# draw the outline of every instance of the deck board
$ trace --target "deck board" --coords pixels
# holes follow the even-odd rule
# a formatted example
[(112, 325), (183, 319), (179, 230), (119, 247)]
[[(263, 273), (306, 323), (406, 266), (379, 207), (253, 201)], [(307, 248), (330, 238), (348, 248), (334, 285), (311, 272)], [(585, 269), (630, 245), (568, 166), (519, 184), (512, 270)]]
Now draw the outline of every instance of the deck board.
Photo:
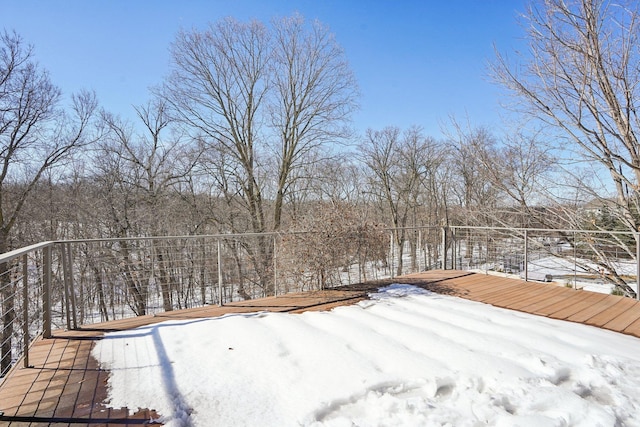
[(505, 297), (501, 300), (501, 304), (505, 307), (523, 307), (531, 304), (531, 300), (534, 298), (544, 299), (549, 295), (553, 293), (558, 289), (557, 285), (550, 284), (546, 284), (535, 288), (537, 289), (525, 292), (521, 291)]
[(623, 332), (627, 334), (635, 336), (640, 337), (640, 319), (636, 319), (635, 321), (630, 324), (627, 328), (625, 328)]
[(587, 293), (586, 297), (579, 301), (574, 301), (572, 304), (560, 311), (553, 313), (553, 316), (558, 319), (566, 320), (572, 317), (588, 308), (599, 304), (603, 300), (608, 296), (606, 294), (596, 293)]
[(91, 354), (94, 342), (107, 332), (130, 329), (168, 320), (184, 320), (260, 311), (295, 313), (313, 310), (328, 310), (338, 306), (352, 304), (366, 298), (368, 294), (389, 283), (409, 283), (439, 293), (482, 302), (500, 307), (594, 326), (634, 336), (640, 338), (640, 303), (632, 299), (561, 287), (550, 283), (526, 282), (522, 280), (485, 274), (451, 270), (434, 270), (385, 280), (368, 282), (337, 289), (299, 293), (231, 303), (221, 307), (214, 305), (138, 317), (91, 325), (73, 331), (57, 331), (51, 339), (39, 339), (31, 346), (29, 369), (18, 365), (9, 373), (0, 387), (0, 424), (14, 427), (54, 424), (74, 425), (78, 423), (107, 425), (140, 424), (162, 415), (144, 408), (132, 414), (127, 408), (108, 408), (105, 404), (108, 372), (101, 370)]
[(588, 320), (598, 315), (611, 307), (616, 304), (617, 304), (618, 300), (611, 298), (607, 298), (607, 295), (603, 295), (606, 297), (602, 299), (597, 303), (585, 308), (566, 319), (566, 320), (575, 322), (580, 323), (587, 323)]
[(581, 292), (575, 293), (568, 289), (562, 294), (560, 294), (557, 301), (551, 304), (540, 308), (531, 314), (533, 314), (556, 318), (559, 318), (556, 313), (560, 313), (569, 308), (573, 305), (582, 301), (591, 295), (589, 292)]
[[(624, 305), (629, 307), (619, 315), (603, 325), (604, 328), (613, 330), (618, 331), (623, 331), (629, 326), (636, 320), (638, 319), (637, 314), (638, 309), (640, 302), (631, 300), (626, 300)], [(633, 301), (633, 304), (627, 302), (629, 301)]]
[(539, 288), (530, 289), (522, 293), (522, 298), (509, 303), (508, 307), (515, 310), (527, 312), (532, 312), (537, 308), (543, 307), (547, 304), (550, 304), (546, 300), (553, 299), (557, 300), (558, 295), (563, 295), (565, 291), (561, 288), (551, 284), (552, 288), (543, 289)]
[(517, 292), (509, 295), (505, 295), (504, 298), (495, 301), (495, 304), (499, 304), (503, 307), (525, 307), (535, 302), (544, 300), (548, 295), (553, 294), (558, 287), (553, 285), (547, 285), (537, 288), (531, 288), (521, 289)]
[(635, 304), (635, 300), (620, 298), (615, 298), (615, 303), (591, 318), (587, 319), (584, 323), (590, 325), (599, 327), (603, 327), (622, 315), (633, 305)]
[(565, 300), (571, 296), (565, 289), (559, 287), (559, 288), (548, 294), (544, 298), (534, 293), (530, 293), (529, 303), (518, 309), (521, 311), (533, 314), (537, 314), (546, 307), (550, 306), (554, 304), (560, 303)]
[(522, 289), (518, 286), (506, 286), (492, 292), (488, 292), (474, 293), (472, 298), (477, 301), (492, 304), (495, 302), (499, 302), (511, 298), (522, 295)]

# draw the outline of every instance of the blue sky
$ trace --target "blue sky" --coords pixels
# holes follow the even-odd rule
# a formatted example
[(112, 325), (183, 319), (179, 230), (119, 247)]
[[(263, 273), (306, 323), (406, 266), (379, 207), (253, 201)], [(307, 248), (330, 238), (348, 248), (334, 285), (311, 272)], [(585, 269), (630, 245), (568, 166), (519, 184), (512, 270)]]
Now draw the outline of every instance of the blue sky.
[(169, 46), (178, 30), (203, 27), (229, 15), (241, 20), (254, 18), (264, 21), (298, 12), (308, 19), (318, 19), (329, 26), (344, 49), (360, 86), (360, 110), (354, 117), (354, 125), (361, 134), (368, 128), (423, 126), (427, 134), (440, 138), (441, 125), (452, 115), (461, 120), (497, 129), (501, 126), (501, 89), (488, 81), (486, 64), (494, 57), (494, 43), (501, 52), (510, 52), (523, 45), (523, 33), (516, 20), (517, 13), (523, 11), (526, 0), (424, 0), (420, 1), (362, 0), (224, 0), (185, 0), (181, 1), (151, 0), (0, 0), (0, 28), (17, 31), (26, 41), (34, 45), (36, 58), (66, 95), (83, 88), (95, 89), (102, 106), (114, 113), (129, 117), (134, 113), (131, 106), (145, 103), (149, 98), (148, 88), (159, 83), (168, 72)]

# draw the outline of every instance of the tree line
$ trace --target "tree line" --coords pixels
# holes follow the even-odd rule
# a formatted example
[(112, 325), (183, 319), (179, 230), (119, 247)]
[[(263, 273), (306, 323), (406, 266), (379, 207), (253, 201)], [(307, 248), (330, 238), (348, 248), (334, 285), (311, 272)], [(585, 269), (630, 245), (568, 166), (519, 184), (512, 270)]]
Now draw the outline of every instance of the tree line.
[[(491, 130), (453, 117), (444, 125), (445, 137), (428, 136), (418, 125), (403, 130), (390, 125), (356, 134), (349, 127), (351, 115), (358, 106), (358, 85), (344, 52), (326, 25), (296, 15), (266, 23), (228, 18), (198, 30), (180, 31), (172, 44), (169, 76), (150, 92), (148, 103), (135, 107), (135, 120), (126, 120), (116, 112), (105, 111), (90, 90), (64, 98), (44, 68), (37, 63), (34, 49), (20, 35), (5, 29), (0, 37), (0, 252), (40, 240), (192, 234), (284, 231), (324, 220), (330, 211), (353, 211), (362, 222), (398, 227), (450, 224), (596, 228), (638, 230), (638, 181), (640, 166), (635, 105), (639, 65), (636, 49), (638, 9), (634, 2), (612, 3), (605, 0), (533, 1), (522, 19), (531, 51), (516, 61), (500, 52), (490, 66), (493, 78), (514, 95), (523, 121)], [(584, 208), (590, 203), (607, 208), (607, 219)]]

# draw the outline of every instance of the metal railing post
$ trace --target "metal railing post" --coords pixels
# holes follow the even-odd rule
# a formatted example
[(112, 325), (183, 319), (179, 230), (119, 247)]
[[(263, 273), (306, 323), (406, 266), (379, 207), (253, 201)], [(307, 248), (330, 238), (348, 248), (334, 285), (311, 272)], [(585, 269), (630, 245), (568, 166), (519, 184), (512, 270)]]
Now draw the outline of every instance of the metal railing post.
[(273, 260), (274, 278), (273, 276), (274, 284), (274, 296), (278, 296), (277, 275), (277, 235), (273, 235)]
[(218, 283), (219, 301), (218, 305), (221, 306), (223, 305), (222, 286), (222, 265), (221, 244), (221, 240), (217, 239), (217, 252), (218, 279)]
[(66, 255), (67, 244), (60, 244), (61, 260), (62, 260), (64, 291), (64, 298), (63, 300), (66, 307), (66, 316), (67, 328), (68, 330), (72, 329), (71, 324), (71, 313), (69, 276), (70, 276), (69, 272), (68, 259)]
[(451, 237), (452, 257), (451, 266), (453, 270), (457, 270), (457, 259), (458, 253), (455, 233), (455, 229), (451, 229)]
[(29, 367), (29, 343), (30, 339), (29, 334), (29, 323), (28, 314), (29, 310), (28, 307), (29, 303), (28, 288), (28, 253), (23, 255), (22, 275), (23, 297), (23, 360), (25, 369)]
[(524, 231), (524, 280), (528, 282), (528, 231), (526, 228)]
[(417, 252), (416, 256), (417, 260), (417, 268), (418, 272), (426, 270), (422, 268), (421, 267), (423, 255), (422, 238), (422, 228), (418, 228), (417, 248)]
[(430, 244), (429, 240), (429, 236), (432, 234), (430, 229), (426, 229), (428, 230), (425, 230), (427, 234), (423, 239), (422, 253), (423, 261), (423, 267), (424, 271), (430, 270), (431, 269), (431, 265), (429, 263), (429, 254), (428, 245)]
[(51, 289), (52, 269), (51, 246), (47, 246), (43, 248), (43, 285), (42, 300), (43, 308), (42, 306), (43, 314), (43, 338), (51, 338), (52, 334), (51, 309)]
[(486, 244), (485, 253), (486, 253), (485, 260), (485, 274), (488, 274), (489, 268), (489, 230), (485, 230), (485, 246)]
[(442, 247), (441, 254), (442, 259), (441, 266), (442, 269), (445, 270), (447, 269), (447, 228), (448, 227), (444, 226), (441, 231), (441, 243)]
[(67, 245), (67, 255), (68, 257), (67, 264), (69, 267), (68, 273), (68, 277), (70, 293), (71, 308), (72, 318), (72, 325), (74, 329), (78, 328), (77, 314), (76, 303), (77, 305), (76, 297), (74, 280), (73, 269), (73, 261), (71, 244), (69, 242)]
[(573, 288), (577, 290), (577, 245), (576, 234), (574, 231), (573, 236), (573, 246), (574, 266), (574, 271)]
[(636, 248), (636, 299), (640, 301), (640, 233), (635, 232)]
[(390, 260), (389, 264), (390, 272), (390, 278), (394, 278), (394, 269), (395, 264), (394, 263), (395, 255), (394, 251), (395, 247), (395, 240), (394, 235), (395, 231), (391, 231), (390, 236)]
[(358, 238), (358, 283), (362, 283), (362, 274), (363, 270), (362, 255), (362, 238), (361, 233), (359, 233)]

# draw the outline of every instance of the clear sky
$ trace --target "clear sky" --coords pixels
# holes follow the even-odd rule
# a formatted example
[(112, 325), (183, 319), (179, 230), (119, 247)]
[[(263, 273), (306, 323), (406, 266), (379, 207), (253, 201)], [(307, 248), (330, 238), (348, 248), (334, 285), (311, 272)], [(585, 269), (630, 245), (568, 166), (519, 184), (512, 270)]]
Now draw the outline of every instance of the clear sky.
[(103, 108), (126, 117), (133, 115), (132, 105), (144, 104), (149, 98), (148, 88), (160, 83), (169, 70), (169, 46), (178, 30), (203, 27), (230, 15), (242, 21), (254, 18), (264, 21), (298, 12), (308, 19), (318, 19), (330, 28), (343, 48), (359, 83), (361, 95), (359, 112), (354, 116), (354, 125), (361, 134), (368, 128), (379, 129), (388, 125), (406, 128), (412, 125), (422, 126), (427, 134), (440, 138), (440, 125), (451, 115), (471, 123), (495, 128), (500, 126), (500, 89), (488, 80), (486, 64), (494, 57), (494, 43), (501, 52), (510, 52), (522, 45), (523, 32), (517, 23), (517, 13), (523, 11), (526, 0), (207, 0), (0, 0), (0, 29), (15, 30), (28, 42), (34, 45), (36, 58), (66, 95), (83, 88), (95, 90)]

